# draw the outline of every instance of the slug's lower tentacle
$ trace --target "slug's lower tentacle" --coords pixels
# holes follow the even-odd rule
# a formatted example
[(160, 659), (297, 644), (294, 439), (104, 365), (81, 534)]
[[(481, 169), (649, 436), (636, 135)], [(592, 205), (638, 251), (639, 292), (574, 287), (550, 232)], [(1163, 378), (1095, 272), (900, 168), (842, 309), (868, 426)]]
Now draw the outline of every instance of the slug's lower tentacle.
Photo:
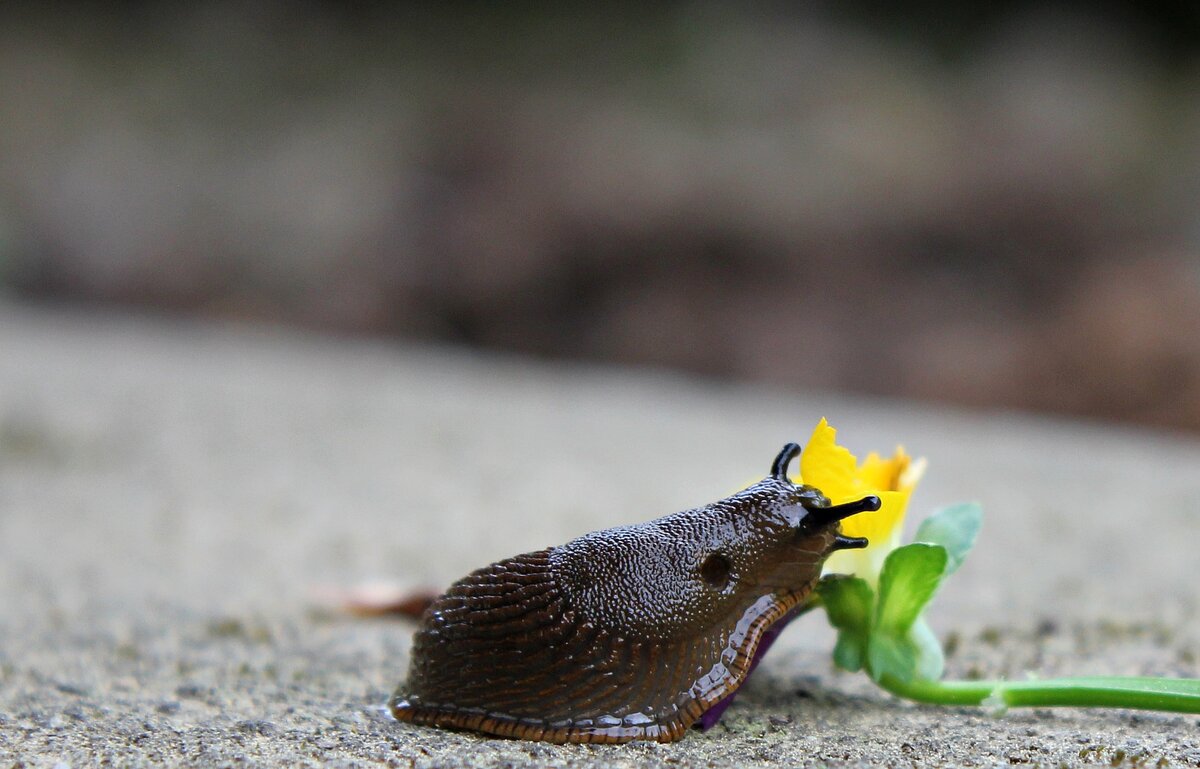
[(832, 549), (836, 551), (838, 550), (861, 549), (866, 548), (869, 544), (868, 538), (862, 537), (848, 537), (841, 535), (837, 535), (834, 540)]

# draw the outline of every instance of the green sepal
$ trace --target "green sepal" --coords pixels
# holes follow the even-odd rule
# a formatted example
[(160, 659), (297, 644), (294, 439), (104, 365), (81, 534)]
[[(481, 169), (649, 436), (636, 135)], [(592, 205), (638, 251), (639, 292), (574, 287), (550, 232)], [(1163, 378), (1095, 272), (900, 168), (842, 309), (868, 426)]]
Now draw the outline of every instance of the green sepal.
[(874, 608), (874, 592), (868, 583), (861, 578), (841, 575), (826, 576), (818, 583), (817, 590), (826, 611), (830, 624), (838, 630), (838, 636), (833, 655), (835, 663), (841, 668), (851, 672), (856, 672), (864, 668), (871, 628), (871, 620)]
[(977, 502), (967, 502), (948, 506), (936, 511), (922, 522), (917, 530), (913, 541), (940, 545), (947, 551), (948, 559), (944, 575), (951, 574), (957, 570), (976, 541), (982, 524), (982, 508)]

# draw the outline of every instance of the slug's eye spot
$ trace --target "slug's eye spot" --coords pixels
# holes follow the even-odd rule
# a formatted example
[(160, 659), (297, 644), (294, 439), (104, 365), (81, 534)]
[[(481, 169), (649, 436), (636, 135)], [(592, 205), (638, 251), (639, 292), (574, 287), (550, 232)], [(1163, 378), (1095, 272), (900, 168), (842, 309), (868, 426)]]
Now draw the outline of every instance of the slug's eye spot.
[(724, 589), (729, 583), (731, 575), (732, 564), (727, 557), (720, 553), (714, 552), (707, 555), (700, 565), (700, 574), (705, 584), (714, 589), (719, 590)]

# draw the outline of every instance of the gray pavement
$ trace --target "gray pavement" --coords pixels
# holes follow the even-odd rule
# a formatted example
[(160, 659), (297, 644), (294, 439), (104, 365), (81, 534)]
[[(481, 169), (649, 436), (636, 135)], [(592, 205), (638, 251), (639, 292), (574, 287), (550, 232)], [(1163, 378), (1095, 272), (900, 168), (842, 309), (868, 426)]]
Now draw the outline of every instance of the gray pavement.
[(902, 443), (931, 464), (911, 507), (909, 531), (925, 510), (957, 500), (980, 499), (987, 514), (981, 545), (936, 600), (931, 624), (951, 645), (948, 674), (1019, 678), (1032, 673), (1200, 675), (1200, 441), (1029, 416), (970, 413), (814, 393), (797, 395), (702, 382), (663, 372), (557, 365), (435, 347), (308, 337), (288, 332), (0, 305), (0, 766), (181, 765), (204, 766), (387, 766), (1060, 765), (1200, 766), (1200, 717), (1114, 711), (1034, 710), (993, 718), (978, 710), (913, 706), (830, 666), (831, 633), (815, 615), (791, 627), (719, 727), (671, 745), (563, 746), (490, 739), (393, 723), (379, 707), (404, 673), (412, 627), (400, 621), (350, 619), (319, 608), (312, 590), (382, 578), (435, 587), (500, 557), (565, 541), (585, 531), (644, 519), (709, 501), (760, 477), (783, 441), (803, 439), (823, 414), (858, 453)]

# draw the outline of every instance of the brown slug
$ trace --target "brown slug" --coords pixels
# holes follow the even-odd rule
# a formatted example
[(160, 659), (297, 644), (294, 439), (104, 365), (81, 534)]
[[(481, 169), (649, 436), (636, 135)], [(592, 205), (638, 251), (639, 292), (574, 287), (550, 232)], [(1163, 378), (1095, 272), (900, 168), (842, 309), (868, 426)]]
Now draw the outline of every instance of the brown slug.
[(633, 740), (676, 741), (706, 711), (729, 698), (747, 678), (767, 630), (809, 597), (827, 556), (834, 550), (865, 547), (866, 539), (842, 537), (837, 522), (851, 515), (880, 508), (877, 496), (834, 507), (818, 489), (789, 481), (786, 467), (800, 452), (800, 446), (788, 443), (778, 455), (767, 478), (724, 500), (643, 523), (593, 532), (560, 546), (512, 557), (473, 572), (455, 584), (429, 607), (414, 638), (408, 677), (388, 703), (399, 721), (551, 742), (625, 742)]

